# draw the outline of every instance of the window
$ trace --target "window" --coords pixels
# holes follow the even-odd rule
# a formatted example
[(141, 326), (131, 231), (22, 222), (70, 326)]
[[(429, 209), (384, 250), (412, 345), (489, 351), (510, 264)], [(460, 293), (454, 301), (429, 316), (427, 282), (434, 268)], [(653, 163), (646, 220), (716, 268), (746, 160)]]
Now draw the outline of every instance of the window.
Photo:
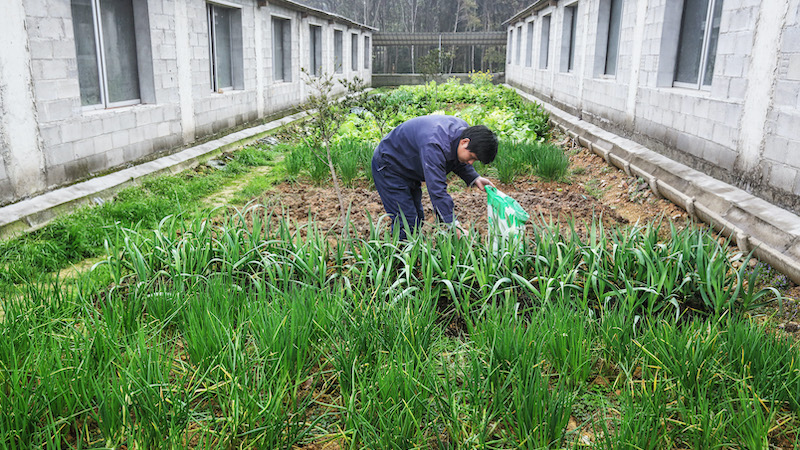
[(354, 72), (358, 70), (358, 34), (351, 34), (351, 68)]
[(603, 73), (607, 75), (616, 75), (617, 64), (622, 13), (622, 0), (607, 0), (609, 18), (608, 21), (607, 36), (605, 49), (604, 68)]
[(274, 80), (288, 82), (292, 80), (291, 51), (291, 24), (290, 20), (276, 17), (272, 17), (273, 44), (273, 74)]
[(343, 32), (339, 30), (334, 30), (334, 67), (336, 73), (343, 73)]
[(516, 28), (518, 29), (516, 34), (517, 36), (515, 52), (516, 56), (515, 57), (515, 63), (518, 65), (522, 64), (521, 63), (521, 48), (522, 40), (521, 42), (522, 34), (522, 27), (520, 26)]
[(509, 35), (507, 47), (507, 64), (510, 65), (513, 63), (512, 57), (513, 53), (514, 31), (513, 29), (509, 31)]
[(140, 103), (140, 74), (134, 18), (134, 6), (131, 0), (120, 0), (112, 2), (93, 0), (72, 0), (71, 7), (76, 50), (81, 102), (82, 106), (102, 108)]
[(685, 0), (683, 9), (677, 57), (675, 69), (675, 85), (700, 88), (711, 86), (713, 73), (723, 0)]
[(318, 76), (322, 74), (322, 26), (310, 25), (309, 32), (309, 68), (310, 74)]
[(600, 0), (598, 12), (597, 29), (597, 35), (595, 43), (595, 55), (594, 59), (593, 76), (598, 77), (604, 75), (615, 76), (617, 72), (617, 65), (621, 27), (623, 2), (622, 0)]
[(369, 69), (370, 67), (370, 60), (371, 56), (370, 54), (371, 50), (370, 41), (370, 37), (368, 36), (364, 36), (364, 47), (363, 51), (364, 55), (364, 69)]
[(527, 33), (526, 56), (526, 60), (525, 67), (532, 67), (533, 47), (533, 42), (534, 26), (533, 22), (529, 22), (527, 26)]
[(577, 26), (577, 3), (564, 7), (563, 30), (561, 52), (561, 71), (565, 72), (569, 72), (573, 71), (575, 64), (576, 36)]
[(210, 81), (212, 91), (217, 92), (227, 89), (243, 89), (241, 21), (241, 13), (239, 9), (224, 7), (213, 4), (207, 4), (207, 15), (209, 31)]
[(547, 15), (542, 17), (541, 32), (540, 50), (539, 67), (541, 69), (547, 69), (549, 64), (549, 56), (550, 34), (551, 15)]

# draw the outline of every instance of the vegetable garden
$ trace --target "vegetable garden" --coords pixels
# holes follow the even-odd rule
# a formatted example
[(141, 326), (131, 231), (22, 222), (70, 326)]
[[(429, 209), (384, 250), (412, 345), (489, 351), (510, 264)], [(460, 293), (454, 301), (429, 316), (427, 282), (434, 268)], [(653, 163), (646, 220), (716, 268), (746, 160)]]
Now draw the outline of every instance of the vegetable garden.
[[(332, 146), (335, 164), (352, 205), (342, 226), (331, 194), (325, 221), (308, 212), (330, 175), (314, 148), (296, 137), (307, 135), (302, 126), (284, 131), (285, 142), (265, 149), (246, 149), (228, 157), (226, 169), (162, 179), (122, 193), (117, 201), (76, 213), (93, 226), (85, 231), (65, 218), (36, 233), (1, 243), (3, 321), (0, 325), (0, 446), (7, 448), (436, 448), (761, 449), (800, 446), (800, 372), (797, 342), (764, 319), (765, 305), (782, 305), (778, 285), (730, 243), (703, 226), (661, 218), (632, 224), (594, 199), (587, 185), (583, 198), (572, 190), (569, 159), (542, 109), (478, 75), (470, 85), (451, 82), (370, 94), (346, 117)], [(495, 251), (484, 233), (486, 209), (484, 195), (454, 188), (455, 208), (474, 220), (471, 232), (462, 238), (433, 222), (404, 242), (390, 232), (369, 179), (369, 159), (377, 139), (391, 127), (417, 114), (456, 113), (472, 124), (485, 123), (503, 139), (497, 162), (477, 170), (508, 188), (534, 216), (525, 237)], [(239, 209), (188, 207), (233, 173), (269, 163), (271, 170), (242, 188)], [(64, 265), (95, 256), (93, 269), (65, 280), (41, 274), (61, 268), (40, 261), (43, 248)], [(543, 185), (567, 205), (548, 204), (551, 215), (535, 207)], [(584, 211), (590, 220), (568, 220), (569, 212)], [(141, 190), (165, 191), (165, 202)]]

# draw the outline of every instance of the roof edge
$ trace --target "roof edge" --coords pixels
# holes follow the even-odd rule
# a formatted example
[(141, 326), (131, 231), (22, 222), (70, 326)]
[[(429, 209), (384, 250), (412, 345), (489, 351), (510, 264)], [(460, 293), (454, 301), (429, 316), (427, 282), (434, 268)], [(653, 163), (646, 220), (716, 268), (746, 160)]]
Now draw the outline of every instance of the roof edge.
[(533, 12), (540, 10), (548, 6), (555, 6), (559, 0), (537, 0), (526, 8), (516, 14), (502, 23), (501, 25), (506, 26), (513, 23), (517, 21), (521, 18), (526, 16)]
[(353, 27), (375, 32), (379, 29), (355, 21), (346, 17), (301, 4), (291, 0), (259, 0), (259, 6), (265, 6), (268, 4), (273, 4), (281, 6), (285, 6), (298, 11), (310, 13), (319, 16), (332, 20), (345, 23)]

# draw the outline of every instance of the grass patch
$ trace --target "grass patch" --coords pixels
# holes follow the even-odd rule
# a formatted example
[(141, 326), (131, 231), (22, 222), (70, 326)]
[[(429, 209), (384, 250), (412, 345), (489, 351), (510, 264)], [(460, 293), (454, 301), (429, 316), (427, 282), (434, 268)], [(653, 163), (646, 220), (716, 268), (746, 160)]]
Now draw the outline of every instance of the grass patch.
[(740, 286), (748, 273), (734, 268), (723, 241), (699, 227), (662, 233), (657, 226), (604, 231), (598, 222), (588, 238), (563, 233), (550, 224), (538, 223), (533, 238), (521, 241), (520, 251), (498, 255), (474, 232), (468, 240), (446, 232), (414, 236), (404, 243), (374, 228), (368, 236), (340, 236), (335, 241), (310, 225), (302, 239), (285, 222), (257, 205), (224, 219), (166, 217), (152, 231), (112, 226), (108, 234), (118, 237), (95, 270), (114, 282), (108, 288), (81, 277), (70, 288), (54, 283), (30, 284), (16, 297), (2, 296), (2, 308), (11, 319), (0, 322), (0, 409), (0, 446), (16, 447), (59, 442), (82, 448), (101, 441), (106, 447), (137, 446), (289, 448), (332, 439), (347, 447), (415, 447), (556, 448), (576, 446), (589, 431), (595, 448), (713, 448), (740, 441), (756, 447), (775, 443), (778, 435), (794, 437), (800, 387), (797, 343), (748, 318), (747, 313), (775, 293), (769, 290), (727, 289), (724, 301), (715, 296), (719, 286)]

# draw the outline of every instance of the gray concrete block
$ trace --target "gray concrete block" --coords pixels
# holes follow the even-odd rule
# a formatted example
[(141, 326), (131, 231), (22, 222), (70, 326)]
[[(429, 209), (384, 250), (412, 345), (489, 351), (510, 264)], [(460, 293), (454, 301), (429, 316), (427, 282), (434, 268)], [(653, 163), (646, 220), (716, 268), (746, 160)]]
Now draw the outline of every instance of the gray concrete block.
[[(126, 146), (130, 144), (130, 130), (119, 130), (111, 133), (112, 145), (112, 149), (118, 149), (122, 147)], [(120, 155), (122, 154), (120, 151)]]
[[(786, 79), (796, 81), (800, 80), (800, 53), (793, 54), (788, 57), (788, 65), (786, 75)], [(797, 48), (795, 49), (800, 48), (800, 41)]]
[(798, 169), (783, 165), (776, 164), (771, 166), (769, 177), (769, 184), (784, 191), (791, 192), (794, 190), (798, 175)]
[(48, 102), (42, 102), (38, 104), (39, 117), (41, 121), (45, 123), (67, 119), (73, 116), (73, 111), (79, 107), (79, 104), (74, 99), (64, 99)]
[(84, 137), (83, 127), (81, 123), (77, 121), (70, 121), (61, 126), (61, 136), (64, 142), (74, 142), (78, 141)]
[(45, 147), (44, 152), (45, 162), (47, 166), (59, 166), (75, 159), (74, 144), (70, 142)]
[(49, 40), (41, 39), (30, 40), (29, 45), (31, 59), (50, 59), (54, 57), (53, 48), (53, 41)]

